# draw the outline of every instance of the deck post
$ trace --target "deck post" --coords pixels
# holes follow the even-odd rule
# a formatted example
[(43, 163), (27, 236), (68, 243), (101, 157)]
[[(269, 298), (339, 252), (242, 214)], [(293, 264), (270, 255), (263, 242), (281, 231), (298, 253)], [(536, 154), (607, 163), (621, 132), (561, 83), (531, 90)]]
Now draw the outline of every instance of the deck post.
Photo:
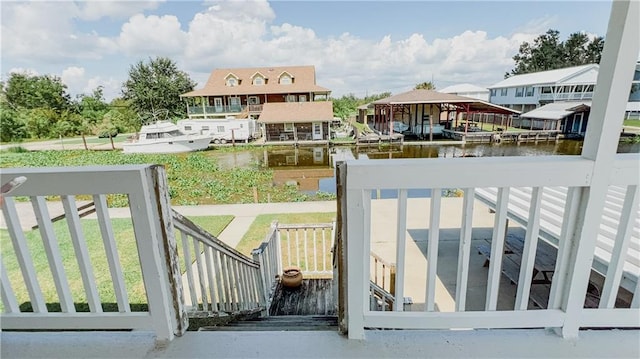
[(573, 339), (578, 337), (584, 300), (591, 270), (591, 265), (611, 171), (612, 170), (630, 87), (640, 46), (640, 2), (627, 0), (613, 2), (603, 53), (593, 100), (593, 104), (582, 153), (582, 157), (593, 162), (592, 180), (589, 187), (583, 187), (574, 237), (575, 246), (571, 247), (568, 260), (567, 272), (558, 274), (566, 277), (566, 284), (562, 290), (562, 308), (565, 312), (564, 324), (560, 331), (563, 337)]

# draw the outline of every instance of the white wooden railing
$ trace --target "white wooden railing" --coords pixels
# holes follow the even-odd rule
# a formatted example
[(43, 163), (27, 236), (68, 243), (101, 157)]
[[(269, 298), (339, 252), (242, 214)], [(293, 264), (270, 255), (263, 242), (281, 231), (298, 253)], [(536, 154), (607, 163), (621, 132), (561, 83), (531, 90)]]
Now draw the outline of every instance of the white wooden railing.
[[(175, 241), (164, 167), (151, 165), (3, 169), (1, 181), (4, 183), (18, 176), (25, 176), (28, 181), (3, 198), (2, 210), (11, 242), (11, 246), (3, 246), (0, 265), (3, 311), (1, 318), (3, 329), (140, 329), (154, 330), (159, 340), (170, 340), (176, 335), (182, 335), (188, 326), (186, 313), (183, 304), (178, 263), (174, 260), (177, 249)], [(118, 195), (127, 203), (130, 214), (124, 227), (133, 233), (138, 258), (126, 264), (127, 273), (121, 261), (125, 254), (118, 239), (122, 233), (116, 233), (107, 206), (107, 196)], [(61, 233), (56, 233), (45, 197), (60, 198), (66, 219), (68, 232), (65, 238), (70, 238), (71, 243), (60, 243)], [(87, 227), (81, 221), (76, 202), (89, 197), (95, 204), (98, 226), (97, 234), (89, 235)], [(31, 216), (37, 218), (40, 238), (32, 239), (36, 234), (29, 234), (29, 242), (25, 235), (31, 227), (24, 229), (21, 223), (30, 207), (17, 203), (14, 198), (27, 196), (32, 208)], [(140, 275), (143, 288), (127, 282), (124, 277)], [(103, 309), (109, 301), (115, 301), (118, 307), (111, 312)], [(85, 303), (89, 310), (85, 312), (76, 309), (79, 303)], [(145, 299), (132, 303), (133, 292)], [(31, 311), (25, 310), (21, 305), (30, 301)], [(18, 263), (15, 267), (7, 267), (8, 259)], [(52, 307), (51, 303), (59, 303), (59, 310)], [(102, 271), (97, 271), (96, 265), (101, 264)], [(80, 279), (71, 278), (79, 272)]]
[(280, 224), (275, 220), (271, 225), (269, 232), (260, 246), (252, 251), (254, 259), (260, 266), (261, 277), (264, 284), (264, 296), (267, 300), (267, 308), (270, 304), (270, 299), (278, 281), (278, 276), (282, 274), (283, 268), (294, 266), (300, 268), (304, 278), (329, 278), (333, 277), (332, 256), (332, 250), (334, 243), (334, 237), (335, 223), (301, 224)]
[(185, 275), (181, 276), (185, 294), (186, 306), (195, 312), (209, 312), (207, 313), (253, 311), (266, 308), (263, 286), (263, 281), (259, 264), (224, 243), (180, 214), (174, 211), (173, 216), (175, 229), (180, 233), (183, 257), (178, 260), (185, 269)]
[[(575, 284), (567, 279), (570, 271), (584, 271), (588, 277), (591, 270), (591, 261), (583, 261), (589, 265), (580, 267), (572, 256), (572, 249), (579, 237), (580, 228), (576, 228), (577, 206), (589, 185), (593, 162), (577, 156), (537, 157), (385, 160), (369, 161), (347, 161), (339, 170), (347, 196), (342, 204), (346, 235), (348, 299), (348, 331), (351, 338), (363, 338), (365, 328), (439, 329), (444, 328), (509, 328), (562, 327), (570, 319), (565, 315), (571, 305), (579, 305), (578, 310), (585, 315), (575, 318), (577, 327), (592, 326), (620, 327), (639, 326), (637, 305), (630, 309), (583, 309), (584, 293), (581, 300), (567, 303), (565, 293)], [(431, 188), (428, 236), (425, 306), (425, 312), (403, 312), (403, 305), (396, 305), (393, 312), (369, 311), (370, 256), (361, 255), (370, 252), (372, 242), (379, 239), (372, 231), (372, 194), (379, 189), (398, 189), (395, 261), (397, 266), (395, 303), (402, 303), (405, 290), (405, 274), (412, 264), (405, 259), (407, 240), (407, 190)], [(509, 192), (511, 187), (533, 187), (533, 195), (514, 309), (496, 311), (501, 271), (501, 261), (491, 260), (489, 269), (485, 309), (481, 311), (466, 311), (467, 289), (479, 283), (469, 283), (469, 257), (473, 251), (471, 244), (474, 215), (474, 196), (475, 188), (499, 187), (492, 241), (492, 258), (500, 258), (504, 248), (504, 233)], [(527, 310), (540, 224), (540, 191), (547, 186), (564, 186), (569, 188), (570, 197), (563, 211), (561, 240), (548, 308), (541, 310)], [(442, 207), (441, 188), (461, 188), (465, 191), (460, 221), (460, 235), (454, 312), (436, 312), (434, 307), (438, 268), (438, 248)], [(617, 155), (610, 181), (613, 185), (638, 186), (640, 155)], [(617, 268), (607, 275), (607, 280), (619, 284), (624, 264), (624, 255), (611, 260), (611, 268)], [(628, 238), (631, 230), (626, 221), (621, 221), (618, 229), (620, 238)], [(624, 217), (632, 221), (636, 209)], [(629, 244), (621, 243), (615, 247), (625, 248)], [(635, 196), (636, 191), (628, 191), (630, 196)]]
[(261, 279), (263, 284), (263, 296), (266, 300), (266, 308), (270, 307), (272, 297), (278, 281), (278, 276), (282, 273), (281, 246), (279, 234), (277, 227), (277, 221), (273, 221), (269, 231), (264, 240), (259, 247), (253, 250), (252, 254), (255, 262), (259, 263)]
[(278, 233), (281, 244), (282, 261), (284, 266), (295, 266), (300, 268), (303, 274), (308, 277), (331, 277), (333, 273), (332, 264), (332, 251), (333, 244), (335, 223), (319, 223), (317, 224), (277, 224)]

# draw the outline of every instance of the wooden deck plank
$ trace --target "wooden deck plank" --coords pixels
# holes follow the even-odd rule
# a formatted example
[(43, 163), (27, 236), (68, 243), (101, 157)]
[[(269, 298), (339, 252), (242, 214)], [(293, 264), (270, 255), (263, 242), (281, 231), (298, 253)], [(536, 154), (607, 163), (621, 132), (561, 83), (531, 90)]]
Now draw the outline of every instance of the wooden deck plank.
[(297, 315), (336, 315), (335, 300), (333, 297), (333, 283), (332, 279), (304, 279), (300, 287), (295, 289), (285, 288), (279, 283), (275, 291), (269, 311), (270, 316)]

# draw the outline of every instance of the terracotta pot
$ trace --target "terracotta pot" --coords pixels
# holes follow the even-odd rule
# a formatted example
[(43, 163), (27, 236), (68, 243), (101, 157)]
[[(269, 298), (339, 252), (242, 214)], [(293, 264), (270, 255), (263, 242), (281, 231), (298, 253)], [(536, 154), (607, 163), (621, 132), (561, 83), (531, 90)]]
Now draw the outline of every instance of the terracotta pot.
[(281, 282), (284, 287), (293, 288), (298, 288), (301, 284), (303, 279), (302, 274), (300, 268), (296, 267), (287, 267), (283, 269), (283, 274), (281, 277)]

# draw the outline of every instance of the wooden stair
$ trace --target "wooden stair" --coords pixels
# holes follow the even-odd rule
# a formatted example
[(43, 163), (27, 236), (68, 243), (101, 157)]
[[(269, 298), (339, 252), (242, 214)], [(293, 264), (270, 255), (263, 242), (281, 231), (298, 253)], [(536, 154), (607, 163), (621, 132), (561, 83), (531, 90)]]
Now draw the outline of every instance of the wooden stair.
[(331, 316), (291, 315), (289, 316), (274, 316), (235, 321), (224, 326), (202, 327), (198, 331), (320, 331), (337, 330), (337, 316)]

